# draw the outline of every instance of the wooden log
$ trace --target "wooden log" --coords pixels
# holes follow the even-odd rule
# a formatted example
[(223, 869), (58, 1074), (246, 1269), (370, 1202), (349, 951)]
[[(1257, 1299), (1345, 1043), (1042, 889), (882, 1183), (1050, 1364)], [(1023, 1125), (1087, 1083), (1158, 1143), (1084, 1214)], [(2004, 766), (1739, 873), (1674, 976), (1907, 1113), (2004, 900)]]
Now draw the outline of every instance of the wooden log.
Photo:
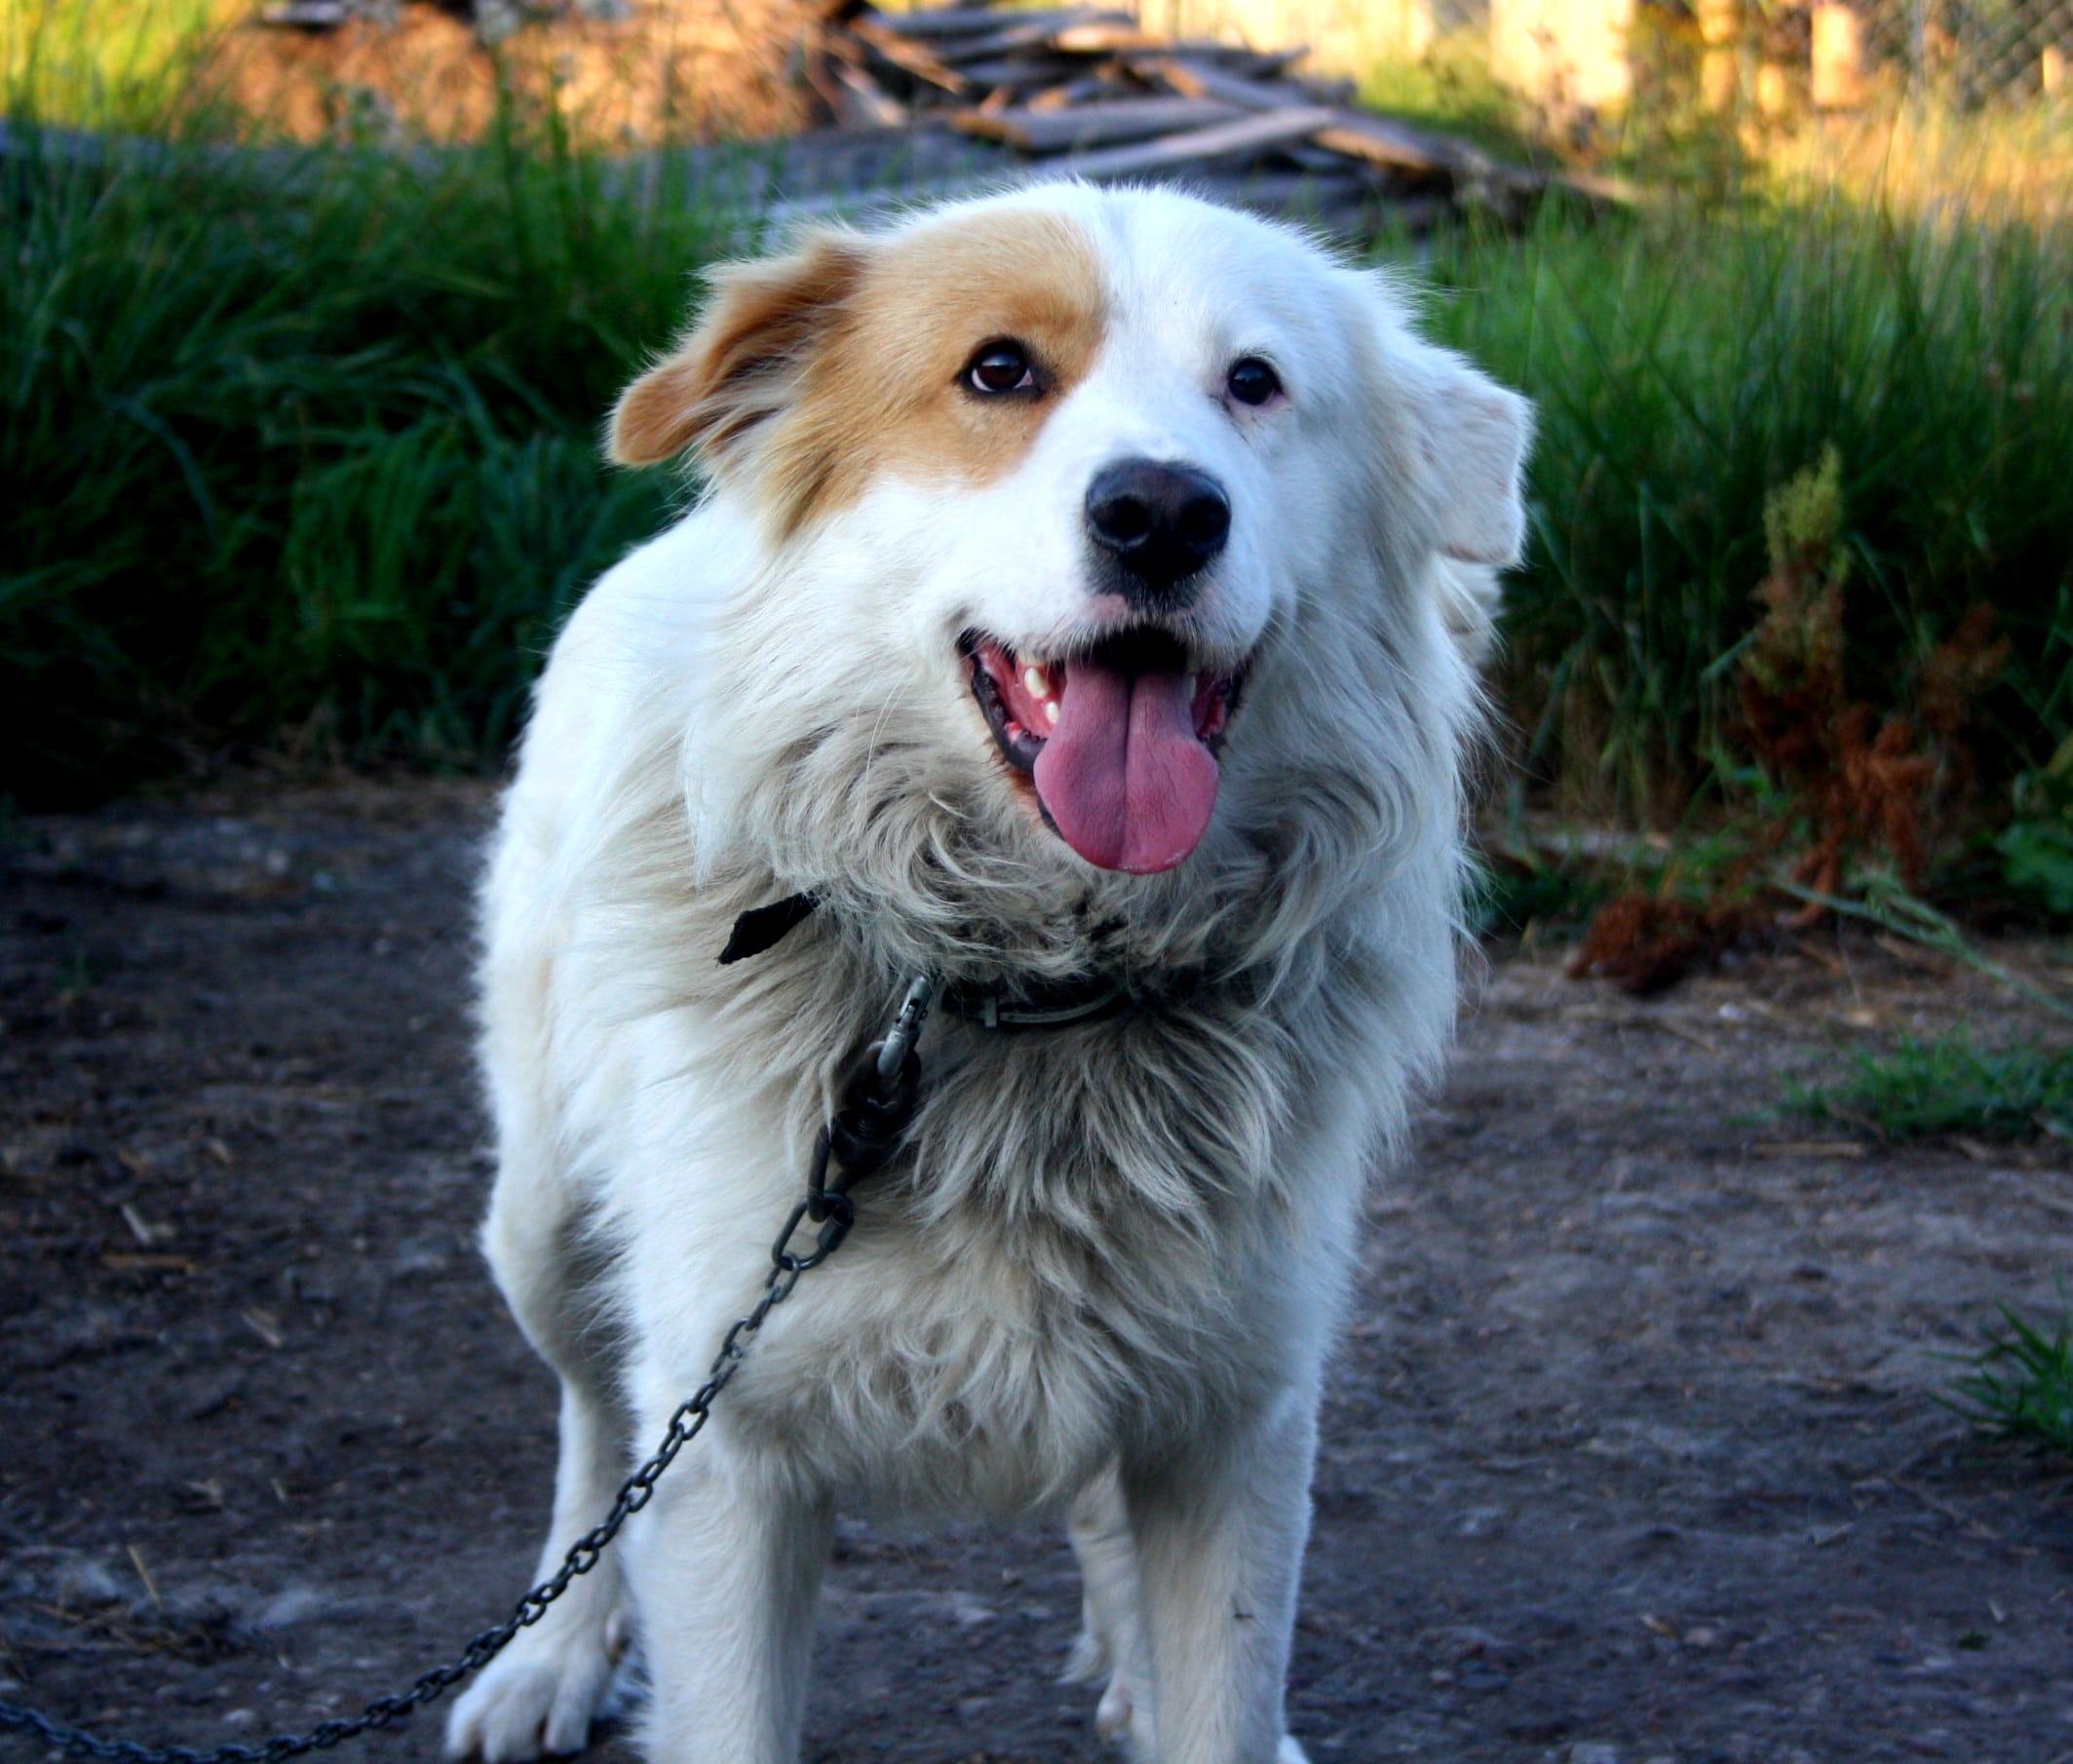
[(1048, 56), (1023, 55), (990, 61), (969, 64), (956, 71), (967, 89), (984, 90), (1005, 87), (1019, 91), (1044, 89), (1083, 74), (1086, 63), (1076, 58)]
[(276, 0), (260, 9), (259, 21), (265, 25), (315, 31), (325, 31), (343, 26), (353, 14), (345, 0)]
[(894, 30), (906, 37), (934, 42), (997, 31), (1006, 20), (1056, 28), (1082, 19), (1088, 8), (1074, 7), (1042, 12), (1003, 14), (982, 5), (898, 13), (869, 12), (867, 21), (874, 26)]
[[(1332, 124), (1315, 133), (1318, 146), (1398, 170), (1487, 177), (1504, 174), (1505, 168), (1469, 143), (1438, 135), (1392, 119), (1352, 111), (1334, 111)], [(1297, 91), (1287, 84), (1248, 80), (1205, 64), (1193, 58), (1167, 58), (1158, 65), (1168, 84), (1189, 96), (1211, 97), (1269, 114), (1287, 105)]]
[(1311, 212), (1364, 201), (1376, 194), (1378, 186), (1370, 176), (1357, 170), (1332, 176), (1320, 176), (1305, 173), (1235, 171), (1216, 173), (1200, 180), (1204, 192), (1216, 198), (1278, 213)]
[(1116, 82), (1098, 77), (1083, 77), (1041, 90), (1030, 98), (1028, 108), (1040, 112), (1057, 111), (1113, 97), (1120, 88)]
[(1047, 163), (1047, 170), (1093, 180), (1120, 178), (1211, 163), (1243, 153), (1256, 152), (1288, 140), (1303, 138), (1333, 123), (1337, 113), (1323, 107), (1294, 107), (1271, 114), (1251, 115), (1204, 129), (1188, 131), (1143, 144), (1064, 156)]
[(1122, 23), (1093, 22), (1060, 27), (1050, 37), (1054, 46), (1068, 53), (1090, 55), (1105, 55), (1171, 46), (1172, 40), (1161, 33), (1144, 30), (1133, 21)]
[(1469, 143), (1429, 134), (1391, 119), (1355, 112), (1341, 112), (1341, 121), (1330, 129), (1320, 131), (1315, 138), (1320, 146), (1398, 170), (1441, 170), (1460, 176), (1487, 178), (1506, 176), (1508, 170)]
[(849, 113), (842, 119), (847, 122), (884, 128), (902, 128), (910, 119), (907, 108), (882, 90), (864, 68), (844, 60), (833, 63), (834, 76), (843, 90), (845, 100), (841, 108)]
[(887, 61), (917, 79), (950, 92), (963, 93), (966, 81), (926, 48), (904, 39), (900, 33), (882, 28), (876, 19), (858, 19), (847, 27), (853, 36), (867, 45)]
[(1205, 43), (1175, 42), (1167, 53), (1204, 55), (1232, 71), (1261, 79), (1277, 77), (1310, 55), (1310, 46), (1300, 45), (1274, 50), (1264, 50), (1228, 42)]
[[(1058, 48), (1062, 30), (1056, 26), (1016, 22), (992, 32), (930, 45), (931, 51), (947, 65), (1001, 57), (1025, 48)], [(1075, 16), (1077, 26), (1113, 28), (1120, 16), (1090, 8)], [(1132, 22), (1123, 16), (1121, 22), (1127, 27)]]
[(1238, 107), (1213, 100), (1179, 97), (1149, 96), (1085, 104), (1071, 109), (1042, 110), (1025, 107), (989, 115), (979, 112), (962, 112), (949, 119), (961, 132), (1038, 155), (1109, 146), (1229, 122), (1245, 114)]

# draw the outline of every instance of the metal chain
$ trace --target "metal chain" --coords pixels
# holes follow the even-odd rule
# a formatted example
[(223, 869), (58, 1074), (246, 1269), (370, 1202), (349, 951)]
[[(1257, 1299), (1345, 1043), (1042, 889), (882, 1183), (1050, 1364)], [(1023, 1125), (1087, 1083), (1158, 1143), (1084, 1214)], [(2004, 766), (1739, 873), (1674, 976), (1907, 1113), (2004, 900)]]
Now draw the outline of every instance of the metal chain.
[[(934, 987), (926, 978), (911, 981), (892, 1029), (866, 1051), (834, 1122), (818, 1135), (807, 1195), (793, 1207), (771, 1248), (772, 1265), (755, 1305), (730, 1326), (702, 1385), (672, 1412), (658, 1449), (622, 1483), (605, 1517), (569, 1547), (555, 1574), (526, 1592), (504, 1621), (477, 1634), (454, 1660), (420, 1674), (405, 1691), (370, 1701), (357, 1715), (326, 1721), (304, 1734), (277, 1736), (255, 1745), (230, 1744), (206, 1750), (108, 1740), (58, 1721), (38, 1710), (0, 1700), (0, 1731), (30, 1735), (68, 1753), (117, 1764), (276, 1764), (402, 1723), (497, 1656), (524, 1629), (537, 1623), (577, 1578), (591, 1571), (630, 1518), (649, 1504), (656, 1482), (710, 1418), (710, 1405), (731, 1380), (770, 1313), (790, 1296), (801, 1277), (833, 1255), (855, 1223), (855, 1206), (845, 1191), (849, 1181), (868, 1172), (868, 1152), (828, 1175), (830, 1131), (867, 1119), (866, 1139), (888, 1153), (912, 1107), (918, 1065), (913, 1052)], [(821, 1226), (812, 1250), (791, 1250), (791, 1238), (809, 1219)]]

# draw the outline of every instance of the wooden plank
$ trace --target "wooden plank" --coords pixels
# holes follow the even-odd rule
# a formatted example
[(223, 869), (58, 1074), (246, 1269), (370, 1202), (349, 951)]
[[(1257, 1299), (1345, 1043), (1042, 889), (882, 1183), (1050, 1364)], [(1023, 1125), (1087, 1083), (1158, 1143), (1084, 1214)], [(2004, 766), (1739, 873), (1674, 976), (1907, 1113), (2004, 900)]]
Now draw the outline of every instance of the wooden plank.
[(1042, 89), (1072, 78), (1084, 71), (1085, 62), (1069, 58), (1025, 56), (969, 64), (957, 70), (962, 82), (970, 88), (982, 89), (1005, 87), (1020, 90)]
[(1309, 46), (1305, 45), (1269, 52), (1227, 48), (1219, 58), (1238, 72), (1255, 79), (1272, 79), (1280, 76), (1296, 63), (1308, 58), (1311, 52)]
[(1132, 19), (1122, 23), (1093, 22), (1064, 26), (1053, 33), (1050, 40), (1054, 46), (1068, 53), (1091, 55), (1105, 55), (1171, 46), (1172, 39), (1163, 34), (1142, 29)]
[(1504, 170), (1481, 151), (1465, 142), (1432, 134), (1387, 118), (1352, 112), (1342, 114), (1342, 122), (1316, 134), (1317, 145), (1387, 167), (1404, 170), (1442, 170), (1458, 175), (1479, 178), (1497, 175)]
[(1002, 13), (982, 5), (898, 13), (870, 12), (867, 22), (913, 39), (931, 41), (984, 34), (1000, 29), (1005, 20), (1034, 24), (1044, 22), (1051, 29), (1078, 20), (1088, 9), (1074, 6), (1047, 12)]
[(882, 29), (875, 20), (858, 19), (848, 27), (854, 37), (867, 45), (889, 62), (921, 81), (954, 93), (963, 93), (966, 82), (927, 49), (903, 39), (899, 33)]
[(880, 88), (863, 68), (845, 61), (834, 63), (834, 74), (847, 95), (845, 108), (852, 112), (846, 121), (886, 128), (902, 128), (910, 119), (907, 109)]
[[(1442, 171), (1473, 176), (1500, 175), (1506, 169), (1467, 142), (1431, 134), (1392, 119), (1360, 112), (1338, 110), (1329, 125), (1315, 132), (1317, 145), (1395, 169), (1427, 172)], [(1167, 58), (1158, 69), (1170, 85), (1190, 96), (1214, 98), (1270, 115), (1287, 104), (1300, 90), (1286, 83), (1247, 80), (1192, 58)]]
[(994, 114), (961, 113), (949, 119), (961, 132), (1038, 155), (1109, 146), (1232, 121), (1246, 113), (1236, 106), (1209, 99), (1150, 96), (1091, 103), (1063, 110), (1011, 109)]
[(275, 0), (260, 9), (259, 18), (262, 24), (313, 31), (324, 31), (342, 26), (352, 15), (352, 8), (343, 0)]
[(1049, 87), (1034, 95), (1029, 101), (1029, 109), (1041, 112), (1061, 110), (1113, 97), (1120, 91), (1130, 91), (1128, 86), (1097, 77), (1084, 77)]
[(1369, 173), (1358, 169), (1327, 176), (1283, 172), (1255, 172), (1235, 168), (1207, 176), (1200, 182), (1204, 192), (1217, 199), (1281, 213), (1306, 213), (1338, 207), (1355, 206), (1376, 194), (1377, 187)]
[[(1062, 27), (1016, 22), (990, 33), (933, 44), (930, 49), (947, 65), (998, 58), (1025, 48), (1056, 48), (1063, 33)], [(1090, 8), (1075, 16), (1071, 28), (1113, 28), (1119, 23), (1130, 28), (1133, 22), (1127, 17)]]
[(1289, 108), (1271, 115), (1250, 115), (1232, 122), (1171, 135), (1147, 143), (1063, 157), (1048, 162), (1046, 170), (1093, 180), (1128, 177), (1259, 151), (1285, 141), (1304, 137), (1334, 122), (1337, 112), (1322, 107)]

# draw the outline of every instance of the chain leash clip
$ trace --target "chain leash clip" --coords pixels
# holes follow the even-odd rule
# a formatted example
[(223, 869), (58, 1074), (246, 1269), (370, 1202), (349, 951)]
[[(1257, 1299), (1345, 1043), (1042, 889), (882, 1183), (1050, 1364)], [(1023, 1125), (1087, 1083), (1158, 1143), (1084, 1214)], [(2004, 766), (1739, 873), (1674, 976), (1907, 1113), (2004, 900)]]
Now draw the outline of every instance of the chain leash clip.
[(866, 1047), (847, 1080), (838, 1108), (818, 1133), (809, 1167), (807, 1198), (779, 1240), (780, 1252), (802, 1218), (825, 1225), (816, 1256), (824, 1255), (832, 1247), (826, 1227), (833, 1227), (837, 1244), (855, 1217), (847, 1188), (878, 1170), (892, 1157), (918, 1104), (922, 1069), (916, 1045), (934, 993), (933, 981), (925, 975), (910, 981), (898, 1015), (885, 1036)]

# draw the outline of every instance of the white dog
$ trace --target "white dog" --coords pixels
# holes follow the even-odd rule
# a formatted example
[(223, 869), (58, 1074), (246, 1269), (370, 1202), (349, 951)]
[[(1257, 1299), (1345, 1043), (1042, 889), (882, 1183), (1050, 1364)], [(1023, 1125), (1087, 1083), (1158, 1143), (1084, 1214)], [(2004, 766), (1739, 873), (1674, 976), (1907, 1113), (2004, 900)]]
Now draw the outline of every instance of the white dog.
[[(648, 1664), (647, 1755), (668, 1764), (789, 1764), (796, 1752), (815, 1594), (838, 1502), (920, 1512), (1065, 1510), (1087, 1582), (1081, 1667), (1108, 1674), (1101, 1728), (1159, 1764), (1288, 1764), (1282, 1691), (1305, 1540), (1319, 1382), (1347, 1281), (1364, 1174), (1451, 1029), (1463, 755), (1493, 577), (1520, 545), (1525, 403), (1414, 333), (1387, 282), (1335, 263), (1294, 232), (1177, 195), (1056, 185), (925, 212), (878, 234), (816, 233), (785, 257), (721, 270), (700, 325), (623, 398), (611, 447), (629, 465), (702, 454), (710, 486), (693, 513), (605, 576), (571, 619), (543, 680), (485, 891), (484, 1048), (502, 1155), (485, 1245), (513, 1311), (561, 1380), (559, 1464), (546, 1566), (595, 1520), (750, 1302), (846, 1071), (917, 975), (941, 986), (919, 1109), (894, 1161), (859, 1191), (855, 1233), (772, 1317), (722, 1401), (612, 1554), (480, 1677), (451, 1716), (449, 1748), (498, 1763), (581, 1747), (630, 1637)], [(752, 959), (718, 963), (742, 914), (809, 894), (815, 909)]]

